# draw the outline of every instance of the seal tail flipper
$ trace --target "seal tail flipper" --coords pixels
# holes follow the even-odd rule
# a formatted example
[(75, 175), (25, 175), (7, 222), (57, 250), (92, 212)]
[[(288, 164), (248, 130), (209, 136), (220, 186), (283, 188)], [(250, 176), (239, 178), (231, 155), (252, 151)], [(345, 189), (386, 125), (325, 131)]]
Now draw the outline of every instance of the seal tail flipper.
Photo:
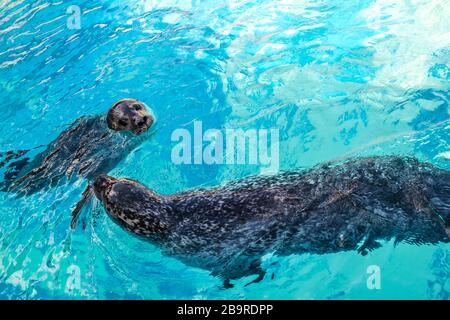
[(4, 167), (4, 166), (12, 160), (17, 159), (21, 157), (27, 153), (31, 151), (42, 147), (46, 145), (40, 145), (29, 149), (25, 149), (21, 150), (13, 151), (12, 150), (4, 152), (0, 152), (0, 168)]
[(17, 151), (11, 151), (1, 152), (0, 155), (0, 160), (1, 158), (0, 164), (0, 168), (4, 167), (6, 164), (12, 160), (19, 158), (31, 150), (19, 150)]
[(78, 219), (82, 209), (88, 200), (92, 197), (93, 193), (93, 189), (89, 183), (88, 185), (82, 194), (81, 198), (76, 205), (72, 212), (72, 218), (71, 223), (70, 225), (72, 229), (76, 229), (77, 221)]
[(26, 166), (29, 162), (30, 159), (28, 157), (13, 162), (9, 164), (5, 172), (4, 173), (4, 179), (7, 180), (13, 180), (17, 178), (22, 168)]
[[(18, 177), (20, 173), (21, 169), (29, 163), (29, 158), (25, 158), (13, 162), (9, 164), (5, 171), (3, 173), (3, 181), (0, 182), (0, 191), (4, 192), (8, 192), (11, 191), (11, 188), (14, 183), (14, 182)], [(6, 163), (4, 162), (0, 163), (0, 168)]]

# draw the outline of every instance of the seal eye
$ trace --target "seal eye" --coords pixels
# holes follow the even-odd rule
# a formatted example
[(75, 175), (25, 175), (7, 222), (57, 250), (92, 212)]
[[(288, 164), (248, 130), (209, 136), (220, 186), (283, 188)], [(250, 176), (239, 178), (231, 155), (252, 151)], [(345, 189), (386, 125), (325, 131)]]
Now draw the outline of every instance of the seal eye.
[(118, 125), (125, 127), (127, 125), (127, 121), (123, 119), (120, 119), (118, 123), (120, 124)]
[(142, 106), (138, 104), (136, 104), (133, 106), (136, 111), (142, 110)]

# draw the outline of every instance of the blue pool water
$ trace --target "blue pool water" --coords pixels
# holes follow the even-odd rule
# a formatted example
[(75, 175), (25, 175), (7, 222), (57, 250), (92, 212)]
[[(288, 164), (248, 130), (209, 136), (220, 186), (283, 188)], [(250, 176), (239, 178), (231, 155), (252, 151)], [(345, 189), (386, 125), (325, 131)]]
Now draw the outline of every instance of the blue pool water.
[[(260, 171), (256, 165), (175, 165), (171, 160), (171, 134), (175, 128), (191, 128), (193, 120), (202, 120), (204, 128), (278, 128), (280, 133), (280, 169), (307, 168), (324, 161), (351, 156), (392, 154), (411, 155), (450, 170), (450, 120), (449, 107), (450, 51), (449, 6), (447, 1), (366, 0), (362, 1), (299, 0), (259, 1), (212, 1), (102, 0), (97, 1), (1, 0), (0, 5), (0, 94), (2, 121), (0, 128), (0, 152), (30, 148), (51, 141), (79, 116), (105, 112), (115, 100), (125, 97), (137, 98), (152, 106), (158, 117), (158, 132), (111, 171), (111, 175), (132, 177), (163, 194), (195, 187), (216, 185)], [(84, 226), (72, 232), (69, 227), (71, 210), (86, 185), (86, 181), (81, 180), (22, 198), (0, 193), (0, 298), (15, 299), (218, 299), (229, 298), (264, 299), (371, 299), (388, 298), (448, 299), (450, 292), (450, 247), (446, 245), (427, 246), (395, 245), (390, 243), (364, 257), (353, 252), (315, 256), (265, 257), (263, 265), (274, 278), (244, 287), (251, 277), (237, 280), (233, 289), (220, 290), (221, 281), (204, 270), (188, 267), (176, 260), (162, 255), (158, 249), (127, 234), (114, 224), (94, 200), (83, 214)], [(378, 265), (381, 271), (381, 289), (371, 290), (366, 286), (369, 265)], [(72, 4), (81, 10), (80, 28), (73, 28), (73, 17)]]

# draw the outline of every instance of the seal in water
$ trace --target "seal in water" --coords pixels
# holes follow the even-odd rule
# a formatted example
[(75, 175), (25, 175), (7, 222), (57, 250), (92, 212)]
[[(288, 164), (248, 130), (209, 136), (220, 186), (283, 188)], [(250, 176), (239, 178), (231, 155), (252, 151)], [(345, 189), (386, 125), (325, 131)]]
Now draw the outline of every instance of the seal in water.
[[(50, 143), (44, 151), (36, 155), (32, 160), (26, 158), (10, 163), (4, 175), (4, 179), (1, 190), (22, 195), (31, 194), (45, 188), (56, 185), (62, 178), (83, 177), (92, 179), (102, 172), (107, 172), (115, 166), (127, 154), (145, 139), (141, 134), (145, 132), (151, 127), (155, 120), (154, 116), (151, 112), (143, 103), (133, 99), (124, 99), (117, 102), (111, 107), (106, 115), (102, 115), (79, 118), (67, 129), (60, 134), (57, 139)], [(6, 152), (4, 161), (0, 165), (4, 165), (8, 160), (20, 158), (30, 150), (21, 150), (17, 152)]]
[(165, 254), (173, 256), (188, 265), (210, 270), (212, 275), (219, 276), (225, 280), (224, 285), (231, 286), (230, 280), (253, 274), (259, 274), (253, 282), (259, 282), (265, 276), (260, 264), (261, 256), (270, 253), (281, 255), (309, 253), (318, 254), (355, 250), (364, 255), (381, 246), (379, 240), (386, 241), (394, 239), (395, 243), (404, 242), (411, 244), (433, 244), (450, 241), (450, 171), (438, 168), (409, 157), (385, 156), (353, 159), (338, 163), (323, 164), (306, 171), (288, 172), (273, 176), (252, 177), (217, 188), (189, 191), (166, 196), (158, 194), (135, 181), (127, 179), (118, 179), (105, 175), (98, 176), (94, 183), (94, 192), (105, 208), (112, 220), (131, 233), (159, 246)]

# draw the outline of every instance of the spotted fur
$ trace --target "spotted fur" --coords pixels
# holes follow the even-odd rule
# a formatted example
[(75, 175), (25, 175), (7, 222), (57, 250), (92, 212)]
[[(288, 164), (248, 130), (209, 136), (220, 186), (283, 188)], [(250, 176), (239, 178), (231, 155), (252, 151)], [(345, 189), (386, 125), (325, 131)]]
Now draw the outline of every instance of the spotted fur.
[(323, 164), (306, 171), (287, 172), (274, 176), (252, 177), (212, 189), (194, 190), (167, 196), (157, 194), (136, 181), (125, 179), (117, 179), (104, 175), (98, 177), (94, 185), (95, 192), (111, 218), (126, 230), (161, 247), (164, 253), (175, 257), (189, 265), (206, 269), (225, 279), (233, 279), (252, 274), (259, 274), (257, 281), (262, 279), (264, 272), (260, 266), (260, 258), (269, 252), (278, 255), (300, 254), (304, 253), (321, 254), (355, 250), (364, 255), (382, 245), (379, 241), (391, 240), (413, 244), (433, 244), (450, 241), (450, 172), (419, 161), (413, 158), (389, 156), (354, 159), (339, 163)]

